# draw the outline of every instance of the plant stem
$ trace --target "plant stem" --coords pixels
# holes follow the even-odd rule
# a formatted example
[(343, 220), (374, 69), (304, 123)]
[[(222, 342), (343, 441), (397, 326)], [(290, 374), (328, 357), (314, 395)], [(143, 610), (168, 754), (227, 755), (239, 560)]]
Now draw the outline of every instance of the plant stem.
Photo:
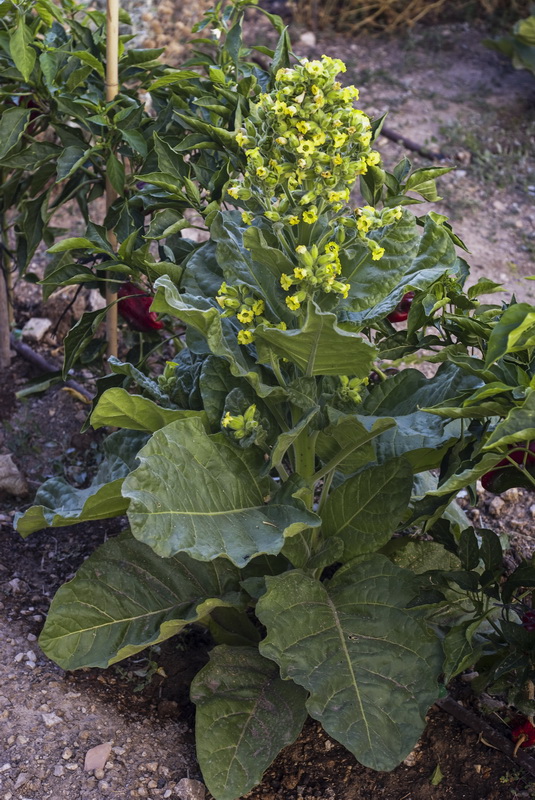
[(324, 505), (328, 497), (332, 481), (335, 473), (333, 468), (326, 476), (322, 487), (320, 499), (318, 505), (317, 513), (320, 515)]
[[(107, 0), (106, 52), (106, 101), (111, 102), (116, 97), (119, 88), (118, 79), (118, 47), (119, 25), (119, 0)], [(118, 355), (118, 321), (117, 292), (112, 284), (106, 283), (106, 300), (108, 307), (106, 314), (107, 353), (108, 357)], [(106, 176), (106, 209), (110, 208), (117, 196), (116, 192), (111, 183), (108, 176)], [(116, 237), (112, 231), (108, 231), (108, 238), (112, 247), (116, 247)]]

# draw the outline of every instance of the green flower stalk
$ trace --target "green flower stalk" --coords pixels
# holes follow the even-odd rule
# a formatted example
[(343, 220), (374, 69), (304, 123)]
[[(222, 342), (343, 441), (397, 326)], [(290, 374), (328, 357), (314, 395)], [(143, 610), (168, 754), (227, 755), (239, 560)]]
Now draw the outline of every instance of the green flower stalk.
[[(293, 68), (281, 69), (277, 72), (273, 92), (261, 94), (243, 128), (236, 133), (236, 142), (244, 150), (247, 161), (242, 180), (229, 184), (227, 194), (244, 206), (242, 221), (249, 226), (257, 219), (260, 225), (270, 224), (284, 251), (295, 265), (292, 273), (282, 273), (279, 284), (288, 294), (285, 299), (287, 307), (299, 317), (306, 302), (321, 292), (338, 294), (342, 300), (347, 298), (351, 285), (343, 280), (339, 253), (350, 231), (352, 241), (357, 236), (369, 248), (373, 260), (379, 260), (386, 252), (369, 234), (401, 218), (401, 207), (379, 210), (367, 205), (352, 212), (348, 207), (351, 189), (358, 177), (380, 163), (380, 154), (371, 148), (372, 132), (369, 116), (353, 106), (359, 95), (355, 86), (343, 87), (335, 77), (346, 69), (341, 60), (323, 56), (321, 60), (311, 61), (305, 59)], [(274, 325), (252, 311), (253, 298), (237, 297), (242, 289), (227, 287), (224, 283), (217, 298), (225, 316), (234, 315), (246, 328), (237, 335), (241, 345), (254, 341), (253, 327), (260, 322)]]

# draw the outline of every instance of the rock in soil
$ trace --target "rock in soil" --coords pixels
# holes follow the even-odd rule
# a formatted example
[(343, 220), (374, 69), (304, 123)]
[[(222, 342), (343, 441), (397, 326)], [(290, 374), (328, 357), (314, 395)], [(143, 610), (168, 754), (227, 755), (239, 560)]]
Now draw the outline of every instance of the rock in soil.
[(25, 496), (28, 492), (28, 487), (24, 477), (14, 462), (11, 454), (0, 455), (0, 493), (3, 492), (13, 496)]

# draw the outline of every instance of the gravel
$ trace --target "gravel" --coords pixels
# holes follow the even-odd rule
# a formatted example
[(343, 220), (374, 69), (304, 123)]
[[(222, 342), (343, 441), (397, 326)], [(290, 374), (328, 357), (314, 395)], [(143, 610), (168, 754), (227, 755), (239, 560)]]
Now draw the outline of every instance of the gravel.
[[(4, 620), (0, 621), (0, 766), (0, 800), (75, 800), (100, 800), (107, 797), (132, 798), (178, 798), (190, 773), (196, 771), (194, 754), (188, 727), (185, 723), (151, 718), (132, 712), (126, 716), (93, 692), (90, 687), (74, 691), (61, 670), (45, 658), (37, 647), (28, 651), (28, 633), (22, 622)], [(91, 748), (110, 742), (112, 746), (104, 766), (93, 771), (83, 771), (86, 754)]]

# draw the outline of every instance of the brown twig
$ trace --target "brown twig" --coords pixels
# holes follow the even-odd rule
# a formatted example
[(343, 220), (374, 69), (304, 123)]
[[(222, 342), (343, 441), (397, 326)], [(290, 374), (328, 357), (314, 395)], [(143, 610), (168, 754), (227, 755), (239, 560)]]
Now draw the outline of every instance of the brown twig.
[(411, 150), (418, 153), (429, 160), (446, 160), (447, 156), (443, 153), (431, 151), (418, 143), (391, 129), (384, 125), (381, 130), (381, 135), (384, 135), (388, 139), (402, 145), (407, 149)]
[(535, 777), (535, 758), (521, 751), (515, 752), (515, 744), (500, 733), (484, 720), (471, 711), (467, 709), (450, 696), (436, 701), (436, 705), (442, 710), (448, 713), (467, 726), (484, 736), (485, 740), (491, 745), (521, 765), (523, 769), (531, 775)]
[[(60, 367), (48, 361), (25, 344), (15, 339), (15, 337), (11, 336), (11, 347), (23, 358), (45, 373), (54, 373), (59, 371)], [(80, 384), (76, 380), (69, 379), (64, 382), (66, 386), (74, 390), (89, 400), (93, 400), (93, 396)]]

